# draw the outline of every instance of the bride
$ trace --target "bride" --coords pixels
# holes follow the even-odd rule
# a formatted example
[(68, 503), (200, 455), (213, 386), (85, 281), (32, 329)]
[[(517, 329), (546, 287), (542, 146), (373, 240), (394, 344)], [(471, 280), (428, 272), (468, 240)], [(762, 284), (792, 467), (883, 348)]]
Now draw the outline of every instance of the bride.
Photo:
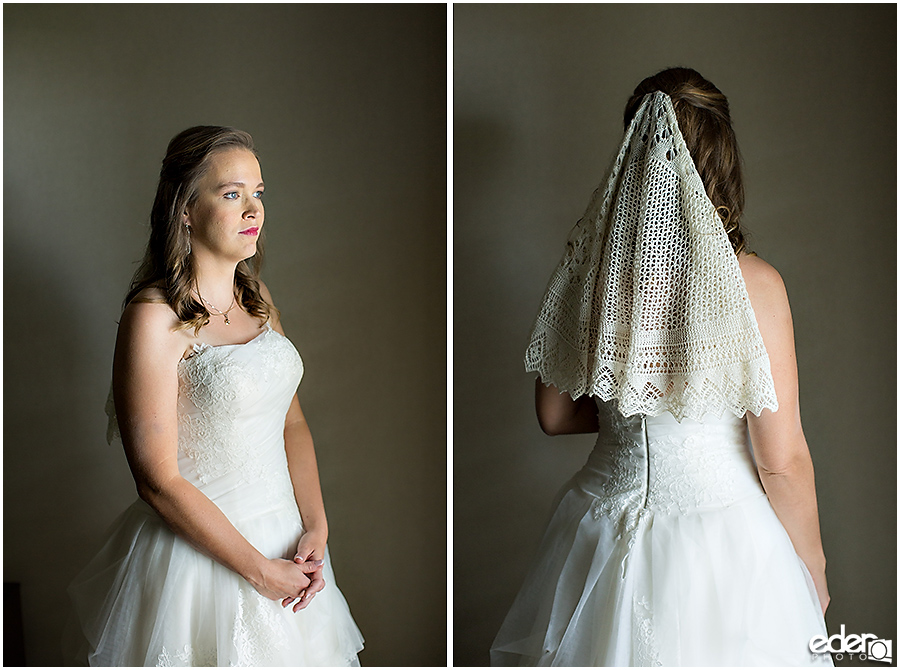
[(562, 491), (532, 569), (495, 640), (491, 653), (493, 665), (588, 666), (663, 666), (831, 665), (831, 657), (811, 652), (810, 639), (825, 632), (823, 614), (829, 602), (811, 459), (801, 426), (792, 326), (786, 292), (777, 271), (747, 250), (739, 225), (744, 199), (739, 156), (725, 96), (695, 71), (676, 67), (642, 81), (625, 108), (625, 137), (608, 178), (571, 234), (566, 255), (550, 281), (526, 354), (527, 369), (538, 372), (536, 405), (541, 426), (549, 434), (598, 432), (597, 444), (584, 467)]
[(270, 294), (258, 277), (262, 254), (259, 242), (264, 227), (263, 182), (252, 138), (241, 130), (200, 125), (173, 137), (162, 165), (146, 254), (127, 296), (118, 331), (113, 368), (111, 430), (120, 435), (140, 498), (117, 520), (103, 549), (70, 588), (80, 624), (80, 661), (103, 666), (181, 665), (356, 665), (363, 640), (335, 583), (326, 546), (328, 531), (312, 438), (295, 392), (303, 371), (302, 361), (283, 332)]

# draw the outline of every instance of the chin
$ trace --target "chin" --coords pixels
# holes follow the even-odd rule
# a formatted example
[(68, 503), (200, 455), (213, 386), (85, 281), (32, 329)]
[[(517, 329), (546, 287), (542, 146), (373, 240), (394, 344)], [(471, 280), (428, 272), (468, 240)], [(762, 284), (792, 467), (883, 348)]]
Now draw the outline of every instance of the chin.
[(252, 257), (256, 254), (257, 250), (257, 244), (255, 238), (251, 243), (245, 245), (239, 254), (242, 260), (245, 260)]

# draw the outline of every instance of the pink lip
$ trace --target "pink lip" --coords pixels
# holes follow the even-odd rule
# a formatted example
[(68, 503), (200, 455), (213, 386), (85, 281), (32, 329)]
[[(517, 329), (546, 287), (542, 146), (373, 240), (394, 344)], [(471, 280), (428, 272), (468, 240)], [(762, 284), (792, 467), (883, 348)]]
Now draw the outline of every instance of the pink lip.
[(259, 227), (253, 227), (249, 228), (239, 232), (239, 234), (246, 235), (258, 235), (259, 231)]

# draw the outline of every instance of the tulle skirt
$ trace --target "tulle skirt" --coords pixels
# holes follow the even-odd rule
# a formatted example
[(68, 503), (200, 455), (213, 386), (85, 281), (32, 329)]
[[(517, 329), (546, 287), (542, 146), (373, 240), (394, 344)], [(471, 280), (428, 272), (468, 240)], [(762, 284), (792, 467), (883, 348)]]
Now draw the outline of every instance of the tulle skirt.
[(537, 560), (496, 639), (491, 652), (492, 665), (581, 666), (777, 666), (833, 665), (829, 656), (813, 656), (807, 646), (813, 635), (827, 635), (812, 580), (763, 492), (719, 509), (697, 510), (687, 514), (659, 514), (646, 509), (629, 523), (625, 518), (608, 518), (597, 514), (596, 497), (573, 484), (564, 490), (541, 545)]
[[(69, 628), (68, 647), (80, 663), (101, 666), (340, 666), (357, 665), (357, 654), (364, 642), (337, 587), (327, 552), (324, 567), (326, 586), (305, 609), (296, 613), (258, 594), (246, 580), (202, 554), (173, 534), (149, 506), (139, 500), (117, 519), (105, 546), (69, 588), (79, 622)], [(267, 514), (234, 525), (265, 556), (292, 558), (303, 530), (297, 513)]]

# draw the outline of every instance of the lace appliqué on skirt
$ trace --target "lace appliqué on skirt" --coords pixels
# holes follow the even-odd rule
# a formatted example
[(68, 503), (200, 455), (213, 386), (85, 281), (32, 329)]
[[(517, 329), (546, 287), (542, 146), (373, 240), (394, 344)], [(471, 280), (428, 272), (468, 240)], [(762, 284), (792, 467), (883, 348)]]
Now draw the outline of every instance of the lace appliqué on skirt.
[(164, 646), (157, 659), (156, 667), (217, 667), (217, 658), (214, 650), (207, 650), (196, 652), (191, 644), (187, 644), (182, 647), (170, 651)]
[(255, 592), (246, 592), (243, 588), (238, 594), (238, 607), (233, 638), (238, 657), (237, 666), (270, 666), (278, 656), (277, 652), (284, 648), (286, 637), (282, 629), (285, 624), (279, 618), (267, 599)]
[(662, 666), (659, 656), (659, 649), (654, 631), (652, 608), (648, 598), (634, 596), (633, 601), (633, 619), (632, 624), (636, 633), (634, 640), (635, 646), (635, 657), (639, 666)]

